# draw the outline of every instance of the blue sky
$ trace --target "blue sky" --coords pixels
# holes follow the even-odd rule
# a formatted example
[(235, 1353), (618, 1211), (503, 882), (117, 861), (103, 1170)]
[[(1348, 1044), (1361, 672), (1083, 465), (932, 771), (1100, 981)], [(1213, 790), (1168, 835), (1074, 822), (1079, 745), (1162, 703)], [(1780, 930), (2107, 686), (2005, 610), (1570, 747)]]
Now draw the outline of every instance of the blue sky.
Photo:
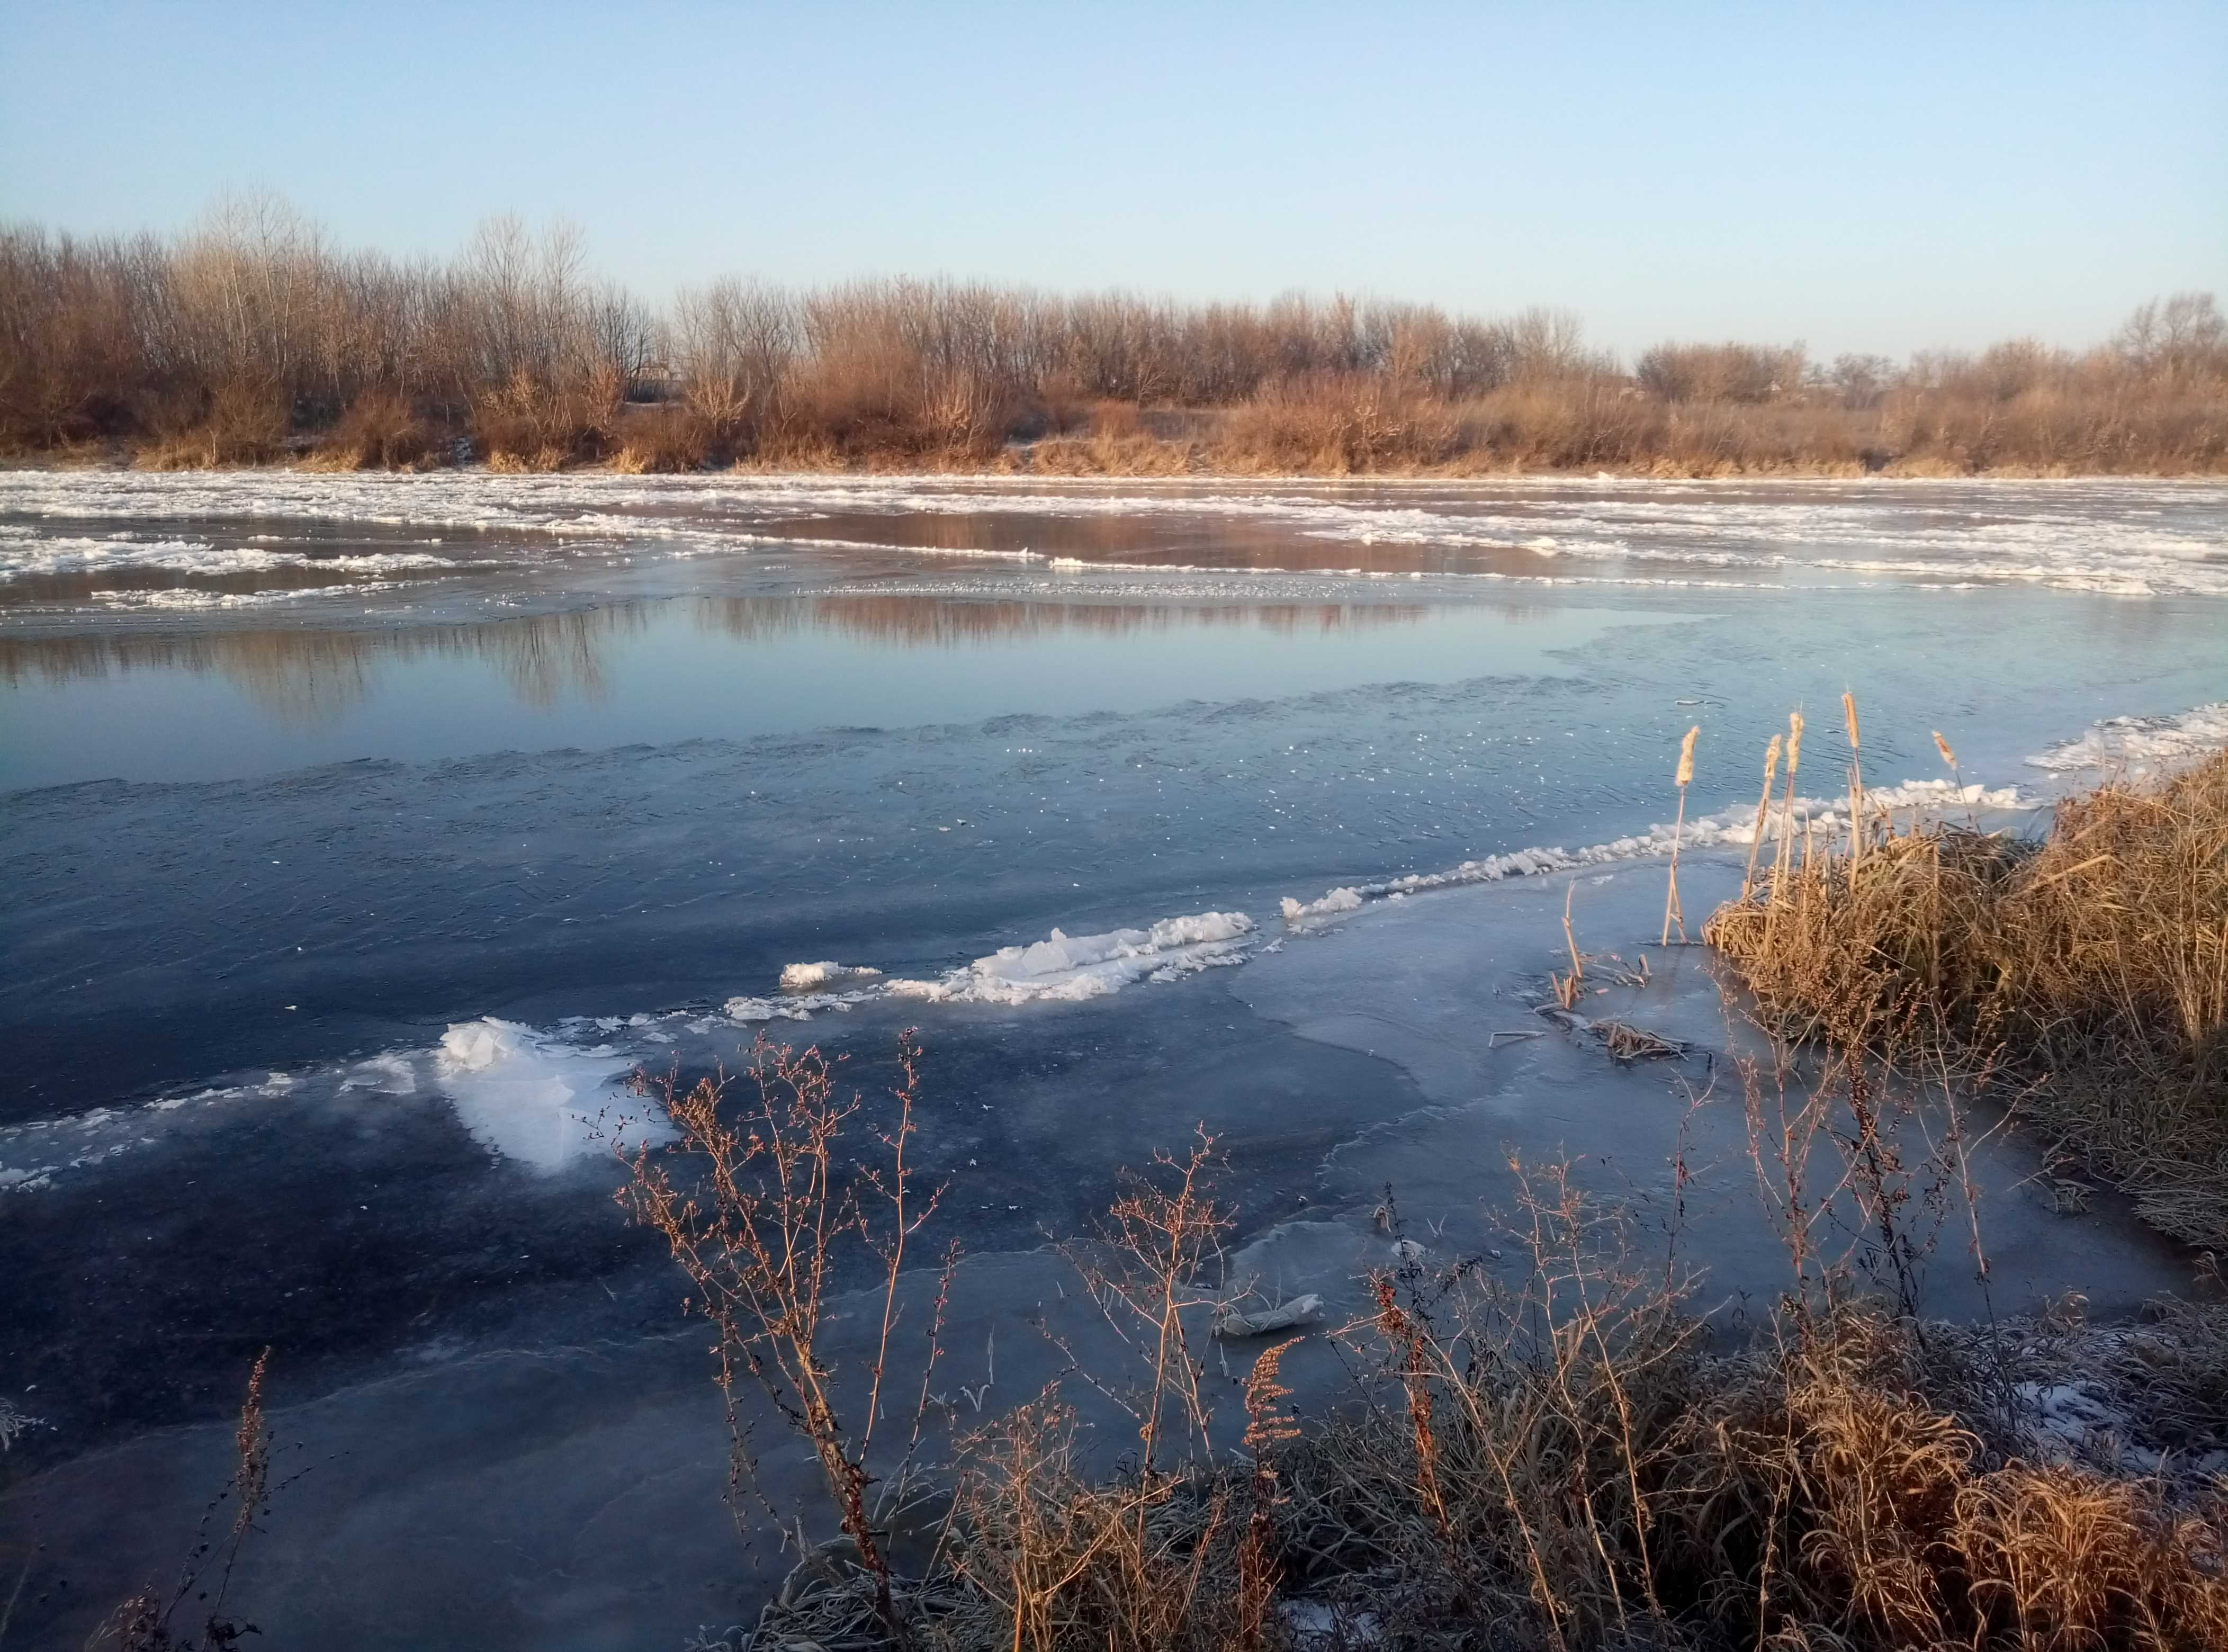
[(1418, 298), (1492, 314), (1540, 303), (1579, 311), (1593, 338), (1629, 352), (1660, 337), (1807, 340), (1815, 352), (1967, 346), (2024, 332), (2071, 343), (2100, 337), (2142, 298), (2186, 287), (2228, 291), (2228, 5), (1352, 6), (624, 5), (8, 4), (0, 29), (0, 215), (86, 233), (185, 227), (224, 189), (272, 188), (349, 241), (402, 253), (451, 251), (486, 212), (567, 215), (586, 229), (595, 265), (650, 296), (727, 271), (797, 282), (899, 272), (1256, 299), (1295, 288)]

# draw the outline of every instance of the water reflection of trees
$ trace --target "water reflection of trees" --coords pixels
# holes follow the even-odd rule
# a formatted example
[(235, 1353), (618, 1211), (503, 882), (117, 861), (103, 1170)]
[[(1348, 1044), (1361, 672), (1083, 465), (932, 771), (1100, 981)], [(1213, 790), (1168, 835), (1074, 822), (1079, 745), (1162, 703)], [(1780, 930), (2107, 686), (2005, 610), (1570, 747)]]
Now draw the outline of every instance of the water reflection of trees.
[(368, 699), (384, 670), (431, 663), (464, 662), (492, 667), (522, 703), (548, 708), (570, 697), (596, 702), (607, 695), (611, 655), (645, 640), (671, 616), (695, 632), (746, 643), (824, 632), (898, 648), (947, 647), (1066, 634), (1115, 637), (1188, 630), (1259, 630), (1289, 636), (1370, 630), (1420, 621), (1429, 611), (1423, 605), (1084, 603), (1043, 600), (964, 600), (904, 593), (835, 593), (811, 596), (704, 598), (638, 602), (458, 625), (355, 631), (334, 628), (0, 637), (0, 682), (57, 685), (135, 673), (214, 674), (230, 682), (277, 720), (298, 728), (330, 726)]
[(456, 660), (491, 666), (522, 702), (546, 708), (569, 696), (600, 701), (606, 690), (605, 650), (611, 639), (646, 629), (639, 604), (465, 625), (369, 631), (330, 629), (0, 638), (0, 679), (11, 687), (29, 680), (55, 684), (138, 673), (214, 674), (229, 681), (276, 720), (300, 728), (330, 726), (368, 698), (381, 672), (391, 666)]
[(1024, 600), (950, 600), (894, 592), (792, 598), (746, 597), (699, 599), (699, 624), (742, 641), (825, 630), (857, 640), (905, 646), (938, 646), (1064, 634), (1114, 637), (1188, 629), (1257, 629), (1285, 634), (1365, 630), (1418, 622), (1428, 611), (1421, 605), (1085, 603)]

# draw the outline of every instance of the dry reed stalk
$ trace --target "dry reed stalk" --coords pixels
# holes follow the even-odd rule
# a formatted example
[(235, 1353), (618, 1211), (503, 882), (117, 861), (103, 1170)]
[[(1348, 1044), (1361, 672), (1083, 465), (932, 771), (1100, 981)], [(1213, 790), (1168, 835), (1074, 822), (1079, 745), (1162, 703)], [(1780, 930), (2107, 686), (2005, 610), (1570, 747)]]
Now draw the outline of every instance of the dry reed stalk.
[(1850, 746), (1851, 853), (1853, 863), (1861, 863), (1865, 846), (1864, 791), (1861, 776), (1860, 733), (1857, 710), (1853, 693), (1845, 690), (1842, 698), (1846, 731)]
[[(118, 1603), (86, 1642), (88, 1648), (118, 1648), (119, 1652), (223, 1652), (262, 1632), (254, 1623), (224, 1615), (227, 1599), (246, 1541), (269, 1511), (269, 1498), (278, 1489), (270, 1482), (272, 1442), (263, 1393), (272, 1349), (263, 1348), (251, 1369), (234, 1436), (235, 1468), (223, 1488), (205, 1507), (194, 1546), (167, 1600), (150, 1585)], [(210, 1521), (227, 1500), (234, 1504), (230, 1528), (221, 1540), (209, 1536)], [(199, 1626), (180, 1634), (170, 1626), (190, 1598)]]
[(1687, 938), (1677, 889), (1678, 860), (1683, 836), (1683, 819), (1687, 788), (1693, 779), (1694, 747), (1699, 733), (1699, 725), (1691, 727), (1682, 742), (1675, 773), (1675, 784), (1678, 790), (1678, 804), (1674, 824), (1674, 836), (1668, 869), (1666, 906), (1661, 943), (1668, 946), (1671, 925), (1677, 919), (1682, 942)]
[(1789, 713), (1789, 727), (1786, 746), (1787, 772), (1782, 804), (1778, 841), (1776, 846), (1771, 894), (1767, 911), (1767, 926), (1777, 916), (1783, 892), (1787, 888), (1793, 861), (1793, 807), (1796, 794), (1800, 753), (1804, 722), (1801, 712)]
[(1572, 966), (1571, 974), (1566, 978), (1550, 971), (1549, 983), (1557, 1003), (1566, 1011), (1574, 1008), (1581, 993), (1584, 979), (1583, 958), (1576, 944), (1572, 919), (1572, 902), (1575, 888), (1575, 881), (1566, 883), (1562, 924)]
[(1761, 848), (1766, 836), (1765, 829), (1777, 771), (1782, 751), (1782, 737), (1776, 733), (1771, 737), (1766, 750), (1763, 787), (1752, 829), (1751, 849), (1743, 882), (1741, 898), (1745, 902), (1751, 893)]
[(1792, 811), (1796, 799), (1801, 747), (1805, 725), (1802, 714), (1798, 711), (1789, 714), (1789, 728), (1786, 750), (1786, 784), (1783, 807), (1782, 827), (1778, 851), (1781, 873), (1784, 874), (1790, 866), (1793, 854)]
[[(1964, 802), (1965, 787), (1955, 753), (1939, 730), (1932, 732), (1933, 740), (1943, 760), (1951, 772), (1960, 802)], [(1969, 824), (1977, 830), (1977, 820), (1969, 804), (1967, 810)]]
[(1244, 1385), (1243, 1398), (1248, 1422), (1242, 1444), (1253, 1459), (1251, 1510), (1237, 1565), (1239, 1645), (1247, 1652), (1258, 1652), (1265, 1643), (1275, 1598), (1284, 1578), (1274, 1512), (1283, 1500), (1272, 1455), (1300, 1437), (1299, 1425), (1282, 1406), (1292, 1392), (1278, 1380), (1282, 1357), (1302, 1339), (1294, 1337), (1272, 1344), (1258, 1356)]

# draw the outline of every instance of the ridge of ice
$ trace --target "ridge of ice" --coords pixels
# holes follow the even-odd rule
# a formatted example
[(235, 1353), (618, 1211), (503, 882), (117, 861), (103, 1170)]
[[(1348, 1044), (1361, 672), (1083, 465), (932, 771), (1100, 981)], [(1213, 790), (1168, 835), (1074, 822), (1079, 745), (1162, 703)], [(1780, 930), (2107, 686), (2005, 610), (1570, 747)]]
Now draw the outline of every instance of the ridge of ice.
[[(634, 477), (595, 474), (513, 477), (467, 470), (409, 477), (319, 475), (279, 471), (151, 476), (133, 472), (20, 471), (0, 475), (0, 509), (28, 515), (153, 522), (258, 518), (495, 529), (512, 537), (505, 558), (535, 555), (516, 535), (667, 540), (682, 554), (752, 544), (791, 544), (1042, 564), (1053, 560), (1035, 551), (817, 540), (782, 529), (838, 513), (856, 516), (1221, 517), (1266, 522), (1310, 538), (1359, 546), (1408, 546), (1521, 553), (1628, 571), (1672, 563), (1786, 579), (1798, 571), (1894, 577), (1930, 585), (2020, 582), (2105, 593), (2228, 595), (2228, 562), (2204, 520), (2166, 521), (2129, 505), (2218, 496), (2218, 483), (2010, 479), (1668, 483), (1647, 478), (1514, 477), (1470, 484), (1373, 478), (1357, 490), (1328, 479), (1168, 481), (834, 476)], [(125, 556), (236, 559), (251, 554), (179, 541), (141, 543)], [(0, 570), (17, 556), (70, 556), (22, 529), (0, 534)], [(102, 567), (120, 554), (94, 539), (71, 541)], [(1360, 573), (1335, 570), (1287, 570), (1287, 578)]]
[(2058, 773), (2125, 767), (2135, 774), (2199, 759), (2228, 746), (2228, 701), (2206, 703), (2178, 714), (2153, 716), (2122, 716), (2099, 720), (2078, 738), (2050, 747), (2025, 759), (2027, 765)]
[[(1312, 902), (1285, 897), (1280, 905), (1288, 925), (1354, 911), (1368, 901), (1404, 896), (1421, 891), (1501, 880), (1609, 862), (1669, 855), (1674, 842), (1674, 824), (1660, 822), (1642, 833), (1574, 849), (1543, 845), (1469, 861), (1444, 872), (1412, 874), (1365, 884), (1336, 887)], [(2016, 787), (1989, 788), (1975, 782), (1960, 786), (1948, 780), (1924, 779), (1866, 790), (1866, 811), (2016, 809), (2026, 803)], [(1757, 840), (1756, 804), (1746, 804), (1687, 820), (1676, 841), (1687, 849), (1748, 845)], [(1795, 833), (1847, 831), (1847, 798), (1796, 797), (1787, 829)], [(1777, 799), (1766, 814), (1762, 836), (1768, 842), (1778, 836), (1788, 816)]]
[(792, 963), (783, 967), (778, 979), (783, 992), (809, 992), (842, 980), (853, 980), (880, 977), (882, 971), (871, 966), (847, 965), (833, 961), (823, 961), (816, 963)]
[(1112, 993), (1139, 980), (1171, 980), (1200, 970), (1241, 961), (1243, 938), (1256, 928), (1252, 919), (1242, 912), (1212, 912), (1160, 920), (1147, 930), (1126, 929), (1074, 937), (1056, 927), (1043, 942), (1004, 947), (935, 981), (893, 979), (887, 989), (893, 996), (943, 1002), (982, 1002), (1014, 1005), (1037, 1001), (1075, 1002)]

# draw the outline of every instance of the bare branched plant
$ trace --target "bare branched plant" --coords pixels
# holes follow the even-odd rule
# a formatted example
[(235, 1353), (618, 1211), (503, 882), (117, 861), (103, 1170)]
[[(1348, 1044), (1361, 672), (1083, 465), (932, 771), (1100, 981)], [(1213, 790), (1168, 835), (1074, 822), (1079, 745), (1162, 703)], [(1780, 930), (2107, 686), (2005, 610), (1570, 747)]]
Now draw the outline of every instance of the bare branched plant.
[(1134, 1384), (1112, 1383), (1078, 1365), (1077, 1373), (1135, 1419), (1139, 1446), (1137, 1473), (1142, 1485), (1154, 1485), (1170, 1425), (1182, 1429), (1185, 1444), (1202, 1463), (1213, 1463), (1213, 1408), (1205, 1386), (1206, 1366), (1194, 1342), (1221, 1299), (1206, 1273), (1206, 1265), (1231, 1226), (1231, 1218), (1216, 1200), (1214, 1184), (1222, 1166), (1213, 1137), (1201, 1128), (1184, 1157), (1157, 1150), (1148, 1170), (1124, 1173), (1120, 1192), (1098, 1226), (1095, 1243), (1067, 1246), (1069, 1259), (1109, 1325), (1136, 1354), (1143, 1380)]
[[(742, 1390), (752, 1386), (815, 1452), (847, 1547), (872, 1583), (875, 1616), (893, 1641), (906, 1641), (878, 1518), (889, 1511), (869, 1462), (902, 1312), (900, 1289), (910, 1243), (938, 1209), (942, 1185), (922, 1188), (908, 1155), (919, 1094), (919, 1047), (910, 1031), (900, 1038), (900, 1078), (890, 1120), (868, 1126), (880, 1155), (871, 1165), (846, 1162), (840, 1146), (864, 1104), (839, 1095), (835, 1066), (816, 1049), (771, 1045), (760, 1034), (746, 1072), (747, 1100), (735, 1105), (724, 1074), (685, 1087), (671, 1075), (652, 1086), (679, 1135), (672, 1149), (636, 1149), (618, 1199), (633, 1218), (663, 1234), (693, 1288), (687, 1307), (710, 1322), (732, 1442), (731, 1495), (746, 1489), (771, 1514), (757, 1483)], [(853, 1423), (846, 1424), (839, 1373), (821, 1346), (831, 1297), (863, 1276), (880, 1291), (880, 1326)], [(952, 1258), (947, 1255), (933, 1318), (925, 1328), (924, 1371), (908, 1447), (889, 1482), (902, 1496), (915, 1463)]]

